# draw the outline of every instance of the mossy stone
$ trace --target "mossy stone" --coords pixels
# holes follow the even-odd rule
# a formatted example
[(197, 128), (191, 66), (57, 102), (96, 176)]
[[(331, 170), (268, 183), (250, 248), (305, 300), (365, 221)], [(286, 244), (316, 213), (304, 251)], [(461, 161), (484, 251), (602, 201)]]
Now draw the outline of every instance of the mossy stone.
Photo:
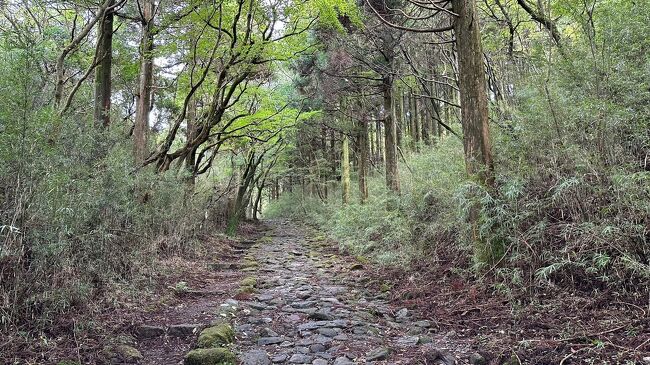
[(217, 347), (215, 348), (195, 349), (187, 353), (184, 360), (184, 365), (236, 365), (236, 357), (229, 349)]
[(234, 332), (231, 326), (227, 323), (223, 323), (215, 326), (209, 327), (203, 330), (200, 334), (198, 340), (198, 348), (209, 348), (227, 344), (234, 342), (235, 336)]
[(247, 277), (246, 277), (240, 281), (240, 286), (245, 287), (254, 287), (257, 285), (257, 281), (256, 277), (251, 276)]
[(255, 288), (250, 286), (242, 286), (237, 290), (237, 294), (251, 294), (255, 292)]

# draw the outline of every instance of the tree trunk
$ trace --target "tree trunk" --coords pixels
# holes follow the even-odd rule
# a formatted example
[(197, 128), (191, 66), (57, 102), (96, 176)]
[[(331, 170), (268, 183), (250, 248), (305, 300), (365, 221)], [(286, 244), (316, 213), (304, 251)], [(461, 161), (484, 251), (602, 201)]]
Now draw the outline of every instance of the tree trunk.
[(419, 152), (420, 150), (420, 142), (422, 139), (422, 116), (420, 113), (420, 104), (417, 96), (413, 93), (413, 126), (415, 127), (415, 131), (413, 133), (415, 136), (415, 150)]
[(402, 141), (403, 137), (404, 115), (404, 105), (403, 101), (402, 92), (400, 88), (396, 88), (395, 92), (396, 94), (395, 112), (396, 132), (396, 140), (397, 146), (401, 148), (403, 144)]
[(431, 117), (425, 104), (424, 100), (420, 100), (420, 105), (419, 103), (420, 108), (421, 122), (421, 134), (423, 143), (427, 146), (431, 145), (430, 133), (431, 129)]
[(344, 134), (343, 137), (342, 149), (341, 168), (342, 194), (342, 200), (343, 204), (348, 204), (350, 200), (350, 168), (349, 149), (349, 145), (348, 136)]
[(364, 116), (360, 122), (359, 129), (359, 136), (358, 140), (359, 148), (358, 175), (359, 174), (358, 180), (359, 188), (360, 199), (360, 203), (363, 204), (367, 201), (368, 197), (367, 177), (368, 173), (368, 126)]
[[(480, 184), (488, 188), (492, 188), (494, 184), (493, 165), (490, 143), (485, 73), (479, 28), (479, 19), (476, 9), (475, 0), (452, 0), (453, 11), (458, 14), (454, 27), (458, 55), (460, 100), (464, 150), (466, 169), (469, 176)], [(497, 247), (492, 247), (487, 239), (479, 235), (479, 220), (480, 206), (476, 203), (470, 207), (469, 218), (471, 226), (475, 257), (479, 262), (488, 263), (494, 261)]]
[(376, 151), (376, 162), (379, 164), (383, 162), (383, 152), (381, 140), (381, 122), (377, 120), (376, 125), (375, 133), (376, 139), (375, 147)]
[(388, 75), (383, 77), (383, 85), (384, 119), (385, 164), (386, 184), (391, 191), (398, 192), (399, 190), (399, 179), (397, 165), (396, 132), (395, 128), (392, 91), (392, 76)]
[(134, 145), (134, 154), (136, 165), (142, 164), (147, 156), (147, 152), (149, 132), (149, 116), (151, 109), (153, 74), (153, 34), (152, 30), (153, 26), (154, 8), (153, 0), (139, 0), (142, 11), (142, 32), (140, 44), (140, 58), (139, 93), (137, 99), (134, 132), (133, 131)]
[[(109, 126), (110, 122), (111, 94), (112, 46), (114, 11), (111, 9), (105, 12), (98, 25), (98, 45), (97, 50), (99, 63), (95, 70), (95, 105), (94, 118), (97, 125), (105, 128)], [(114, 0), (109, 4), (109, 8), (114, 5)]]
[(481, 184), (490, 187), (494, 184), (492, 155), (490, 142), (485, 74), (479, 27), (479, 20), (474, 0), (452, 0), (453, 11), (459, 15), (454, 26), (458, 55), (461, 116), (466, 167), (468, 174), (476, 177)]

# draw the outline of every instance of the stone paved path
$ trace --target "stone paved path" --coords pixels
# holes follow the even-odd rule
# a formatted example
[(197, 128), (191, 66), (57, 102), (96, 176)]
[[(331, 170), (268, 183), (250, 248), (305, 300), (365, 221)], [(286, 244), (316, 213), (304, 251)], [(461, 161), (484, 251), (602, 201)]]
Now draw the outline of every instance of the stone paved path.
[(230, 300), (222, 305), (222, 316), (232, 316), (237, 336), (236, 349), (243, 365), (295, 364), (340, 365), (373, 362), (377, 364), (455, 364), (454, 356), (445, 348), (450, 346), (445, 336), (435, 333), (435, 324), (429, 321), (413, 318), (412, 313), (405, 308), (392, 308), (380, 293), (369, 293), (364, 287), (364, 268), (340, 260), (328, 244), (317, 238), (306, 237), (304, 229), (288, 221), (268, 221), (272, 229), (265, 239), (248, 252), (249, 273), (257, 282), (255, 292), (244, 300)]

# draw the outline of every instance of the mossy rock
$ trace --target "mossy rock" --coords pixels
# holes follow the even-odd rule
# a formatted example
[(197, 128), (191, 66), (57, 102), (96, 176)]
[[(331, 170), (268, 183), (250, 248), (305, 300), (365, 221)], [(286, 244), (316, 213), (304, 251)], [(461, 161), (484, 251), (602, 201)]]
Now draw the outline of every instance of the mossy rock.
[(184, 365), (236, 365), (236, 357), (231, 351), (225, 348), (216, 347), (216, 348), (195, 349), (187, 353), (184, 360)]
[(356, 255), (355, 258), (358, 261), (363, 264), (369, 264), (370, 262), (370, 261), (367, 257), (360, 255)]
[(233, 329), (230, 325), (226, 323), (222, 323), (215, 326), (209, 327), (205, 329), (200, 333), (197, 346), (200, 348), (210, 348), (231, 343), (234, 342), (235, 336)]
[(255, 287), (257, 284), (257, 278), (252, 276), (248, 276), (250, 277), (246, 277), (240, 281), (240, 286), (243, 287)]
[(255, 292), (255, 288), (251, 286), (242, 286), (237, 290), (237, 294), (251, 294)]

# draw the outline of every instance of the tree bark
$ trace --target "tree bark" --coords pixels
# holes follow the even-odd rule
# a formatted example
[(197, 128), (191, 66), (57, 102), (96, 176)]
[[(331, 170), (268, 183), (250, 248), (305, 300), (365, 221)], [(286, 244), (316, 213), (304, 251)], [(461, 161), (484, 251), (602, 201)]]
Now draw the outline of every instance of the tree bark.
[(133, 134), (134, 142), (134, 154), (136, 165), (141, 165), (147, 156), (148, 151), (149, 125), (149, 117), (151, 109), (153, 77), (153, 56), (154, 38), (153, 31), (154, 5), (153, 0), (139, 0), (142, 13), (142, 32), (140, 44), (140, 62), (139, 91), (137, 99), (134, 130)]
[(384, 121), (385, 163), (386, 184), (389, 190), (396, 192), (400, 191), (397, 164), (396, 131), (395, 129), (392, 90), (392, 76), (388, 75), (383, 77), (383, 83)]
[(359, 174), (358, 182), (359, 186), (360, 203), (364, 205), (368, 198), (367, 176), (368, 174), (368, 125), (365, 119), (365, 114), (360, 122), (359, 129), (359, 136), (358, 140), (359, 148), (358, 175)]
[[(98, 65), (95, 70), (95, 106), (94, 117), (96, 125), (106, 128), (110, 125), (111, 93), (112, 47), (114, 10), (110, 9), (104, 12), (103, 16), (98, 25), (99, 30), (98, 35), (97, 59), (100, 60)], [(109, 8), (113, 6), (115, 1), (113, 0), (109, 3)]]
[(404, 116), (404, 106), (401, 88), (397, 87), (395, 91), (396, 97), (395, 111), (396, 131), (396, 142), (398, 147), (401, 148), (403, 144), (402, 140), (403, 140)]
[[(458, 70), (462, 126), (465, 161), (467, 173), (474, 180), (490, 190), (494, 185), (493, 163), (490, 142), (485, 73), (479, 28), (479, 19), (476, 9), (475, 0), (452, 0), (453, 11), (458, 14), (454, 27), (458, 57)], [(479, 233), (479, 219), (480, 207), (478, 201), (470, 206), (469, 217), (475, 257), (478, 261), (488, 263), (494, 260), (494, 250)]]
[(456, 20), (454, 28), (458, 54), (461, 119), (464, 137), (463, 139), (466, 167), (469, 176), (475, 176), (482, 185), (489, 187), (494, 186), (493, 164), (490, 140), (485, 73), (479, 28), (479, 20), (474, 0), (452, 0), (453, 11), (460, 16)]
[(348, 204), (350, 200), (350, 170), (349, 147), (349, 143), (348, 136), (344, 134), (343, 137), (342, 147), (341, 170), (342, 192), (342, 204)]

